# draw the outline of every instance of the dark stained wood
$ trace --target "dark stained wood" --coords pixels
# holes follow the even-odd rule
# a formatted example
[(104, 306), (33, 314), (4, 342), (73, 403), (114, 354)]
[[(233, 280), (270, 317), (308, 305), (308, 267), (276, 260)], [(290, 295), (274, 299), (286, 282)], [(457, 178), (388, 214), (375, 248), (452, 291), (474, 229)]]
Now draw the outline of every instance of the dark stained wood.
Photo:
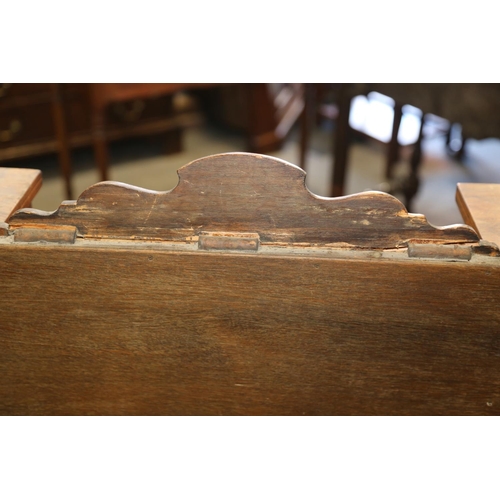
[(385, 173), (386, 179), (392, 179), (394, 166), (399, 158), (399, 152), (400, 146), (398, 140), (398, 135), (401, 122), (403, 114), (402, 109), (401, 103), (396, 102), (394, 108), (393, 124), (392, 129), (391, 138), (388, 146), (386, 162), (386, 171)]
[(457, 203), (464, 221), (475, 229), (482, 239), (495, 243), (500, 246), (500, 184), (468, 183), (459, 183), (457, 187), (456, 197)]
[(64, 180), (66, 191), (66, 195), (68, 199), (73, 199), (71, 179), (71, 159), (68, 132), (68, 128), (66, 123), (65, 110), (64, 110), (62, 93), (60, 84), (50, 84), (52, 97), (52, 105), (53, 117), (58, 147), (59, 162), (62, 176)]
[(333, 133), (334, 137), (332, 142), (333, 156), (333, 177), (330, 192), (332, 196), (344, 196), (344, 192), (346, 169), (348, 158), (348, 145), (350, 140), (351, 130), (349, 123), (349, 117), (352, 98), (345, 84), (342, 84), (339, 91), (338, 115), (337, 124)]
[(301, 118), (301, 136), (299, 166), (306, 172), (306, 158), (309, 147), (309, 141), (312, 129), (315, 123), (316, 111), (316, 98), (317, 90), (315, 84), (304, 84), (304, 106)]
[(259, 232), (261, 243), (327, 245), (378, 249), (404, 247), (409, 241), (418, 242), (474, 243), (480, 240), (472, 228), (460, 224), (443, 229), (430, 225), (422, 215), (409, 214), (398, 199), (384, 193), (370, 192), (333, 199), (318, 197), (305, 188), (305, 171), (289, 163), (272, 157), (241, 153), (229, 153), (203, 158), (193, 162), (179, 170), (180, 181), (176, 188), (168, 192), (155, 192), (113, 182), (99, 183), (84, 191), (76, 202), (66, 202), (56, 211), (50, 214), (34, 210), (20, 211), (8, 220), (11, 230), (26, 226), (52, 227), (74, 225), (79, 237), (90, 238), (181, 241), (191, 242), (204, 231)]
[(409, 211), (411, 209), (411, 203), (418, 190), (420, 182), (418, 177), (422, 156), (422, 143), (424, 126), (425, 126), (426, 115), (424, 114), (420, 122), (419, 132), (417, 140), (414, 146), (410, 160), (410, 175), (404, 184), (403, 193), (405, 200), (405, 204)]
[(0, 414), (91, 415), (221, 415), (444, 415), (500, 415), (500, 267), (496, 265), (408, 260), (356, 259), (183, 252), (141, 248), (81, 247), (27, 244), (22, 245), (0, 245), (0, 292), (2, 312), (0, 320)]

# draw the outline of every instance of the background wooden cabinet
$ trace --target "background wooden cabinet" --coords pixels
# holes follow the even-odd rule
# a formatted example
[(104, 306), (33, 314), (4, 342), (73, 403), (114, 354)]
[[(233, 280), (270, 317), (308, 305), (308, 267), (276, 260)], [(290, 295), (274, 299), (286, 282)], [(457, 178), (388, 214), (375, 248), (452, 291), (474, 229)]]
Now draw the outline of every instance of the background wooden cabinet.
[[(178, 152), (181, 148), (181, 136), (184, 128), (198, 124), (207, 119), (219, 125), (241, 131), (247, 137), (247, 151), (266, 153), (278, 148), (302, 112), (303, 106), (302, 84), (213, 84), (209, 88), (193, 89), (188, 90), (199, 104), (199, 108), (179, 109), (176, 105), (175, 94), (145, 99), (134, 100), (109, 106), (106, 112), (107, 137), (110, 141), (145, 135), (167, 134), (167, 152)], [(15, 83), (11, 84), (0, 84), (0, 162), (58, 152), (53, 112), (51, 88), (50, 84)], [(70, 148), (91, 146), (91, 110), (89, 90), (90, 84), (76, 84), (60, 85)]]
[[(24, 84), (0, 84), (0, 161), (22, 158), (57, 152), (57, 142), (52, 107), (52, 96), (49, 84)], [(107, 111), (109, 141), (134, 136), (164, 133), (177, 136), (180, 129), (196, 122), (198, 116), (194, 114), (178, 116), (173, 107), (173, 95), (132, 102), (110, 107)], [(61, 84), (61, 91), (68, 135), (71, 147), (89, 146), (91, 142), (91, 109), (89, 99), (89, 84)]]

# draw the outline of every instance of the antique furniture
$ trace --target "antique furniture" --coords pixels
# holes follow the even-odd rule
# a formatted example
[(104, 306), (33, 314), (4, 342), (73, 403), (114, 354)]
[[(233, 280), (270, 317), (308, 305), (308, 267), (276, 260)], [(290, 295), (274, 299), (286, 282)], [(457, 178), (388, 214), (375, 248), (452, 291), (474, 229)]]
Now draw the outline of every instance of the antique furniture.
[[(67, 198), (72, 198), (70, 148), (92, 145), (92, 118), (90, 102), (90, 84), (35, 84), (15, 83), (13, 84), (0, 84), (0, 161), (4, 166), (11, 160), (52, 153), (58, 153), (62, 177), (65, 182)], [(143, 135), (161, 134), (166, 137), (170, 153), (180, 151), (179, 129), (200, 122), (199, 113), (191, 112), (179, 114), (174, 112), (172, 96), (168, 95), (142, 101), (141, 110), (133, 115), (134, 102), (108, 108), (106, 117), (108, 141)]]
[[(409, 84), (369, 83), (349, 84), (338, 84), (337, 98), (338, 108), (334, 141), (333, 178), (330, 192), (332, 196), (343, 196), (351, 131), (349, 125), (349, 116), (350, 104), (353, 97), (371, 92), (378, 92), (394, 99), (396, 103), (392, 137), (388, 147), (386, 170), (387, 177), (391, 178), (391, 170), (398, 156), (397, 132), (401, 119), (403, 104), (409, 104), (420, 109), (423, 114), (419, 135), (410, 160), (410, 175), (402, 182), (396, 178), (391, 187), (391, 192), (401, 191), (404, 197), (406, 206), (410, 209), (412, 200), (419, 188), (418, 172), (421, 160), (421, 144), (426, 117), (430, 114), (444, 118), (451, 124), (460, 124), (464, 140), (468, 138), (481, 139), (492, 137), (500, 137), (500, 84)], [(307, 137), (302, 147), (307, 149)], [(460, 156), (464, 152), (459, 150)]]
[(107, 142), (146, 135), (163, 135), (167, 154), (181, 151), (182, 131), (187, 127), (201, 124), (204, 118), (202, 111), (195, 109), (179, 109), (174, 100), (174, 94), (181, 91), (192, 93), (199, 98), (207, 116), (221, 124), (242, 131), (246, 137), (248, 151), (263, 153), (278, 149), (300, 115), (303, 107), (302, 85), (297, 84), (155, 83), (151, 84), (31, 84), (17, 83), (13, 84), (0, 84), (0, 161), (4, 166), (11, 160), (57, 152), (68, 199), (72, 199), (70, 149), (93, 145), (97, 165), (104, 180), (107, 176)]
[[(101, 182), (85, 190), (77, 201), (65, 201), (53, 214), (27, 208), (10, 215), (0, 240), (0, 414), (85, 415), (206, 415), (387, 415), (499, 415), (500, 405), (500, 253), (496, 242), (483, 241), (473, 228), (463, 225), (435, 228), (421, 215), (409, 214), (397, 198), (376, 191), (336, 198), (316, 197), (305, 188), (305, 171), (281, 160), (256, 154), (229, 153), (198, 159), (179, 170), (179, 185), (169, 192), (154, 192), (115, 182)], [(476, 209), (462, 190), (473, 217)]]
[[(90, 89), (91, 124), (92, 130), (92, 137), (95, 159), (103, 181), (108, 180), (108, 168), (109, 160), (107, 148), (107, 133), (106, 112), (108, 108), (114, 105), (116, 109), (121, 109), (127, 121), (133, 122), (140, 116), (148, 100), (165, 96), (171, 96), (177, 92), (206, 87), (212, 84), (160, 83), (98, 83), (89, 85)], [(178, 120), (171, 124), (171, 129), (180, 137), (184, 124)], [(127, 110), (125, 103), (133, 102), (131, 107)]]
[[(318, 118), (322, 119), (326, 118), (332, 120), (337, 121), (339, 117), (339, 106), (343, 106), (340, 117), (349, 116), (351, 105), (351, 100), (345, 98), (344, 94), (347, 88), (345, 84), (315, 84), (309, 83), (305, 85), (304, 111), (301, 122), (300, 147), (300, 155), (299, 164), (305, 171), (311, 131)], [(391, 136), (387, 144), (386, 166), (385, 170), (386, 179), (392, 179), (393, 168), (399, 157), (400, 145), (398, 139), (398, 133), (403, 115), (403, 107), (401, 103), (395, 101)], [(350, 136), (355, 134), (365, 138), (375, 139), (364, 131), (357, 128), (353, 128), (349, 122), (344, 120), (335, 127), (333, 135), (348, 144)], [(342, 149), (337, 153), (341, 164), (346, 161), (346, 150)], [(336, 102), (332, 102), (332, 93)], [(335, 140), (332, 144), (336, 144)]]
[(207, 88), (196, 92), (201, 99), (204, 111), (212, 121), (231, 129), (240, 130), (246, 137), (248, 152), (267, 153), (280, 149), (295, 123), (300, 119), (304, 106), (304, 84), (294, 83), (279, 84), (252, 83), (250, 84), (227, 85)]

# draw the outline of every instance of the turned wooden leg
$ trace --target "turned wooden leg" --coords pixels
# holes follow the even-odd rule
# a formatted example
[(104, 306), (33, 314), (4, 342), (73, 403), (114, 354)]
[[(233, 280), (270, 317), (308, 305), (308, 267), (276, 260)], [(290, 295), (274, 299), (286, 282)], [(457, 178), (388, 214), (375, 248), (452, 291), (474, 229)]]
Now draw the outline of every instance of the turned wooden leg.
[(316, 106), (316, 84), (304, 84), (304, 108), (302, 113), (301, 126), (300, 154), (299, 165), (303, 170), (306, 170), (306, 158), (311, 132), (315, 124)]
[(178, 153), (182, 151), (182, 147), (183, 131), (180, 127), (172, 130), (167, 133), (164, 139), (163, 146), (163, 150), (164, 154), (169, 155)]
[(450, 124), (446, 137), (446, 146), (448, 154), (453, 158), (458, 161), (462, 161), (465, 153), (465, 149), (466, 139), (462, 134), (460, 138), (461, 142), (460, 148), (457, 150), (450, 147), (452, 136), (453, 129), (457, 127), (458, 124)]
[(422, 146), (423, 132), (426, 116), (423, 114), (420, 126), (418, 138), (413, 151), (410, 161), (410, 174), (408, 180), (405, 184), (403, 192), (406, 207), (409, 212), (411, 212), (411, 204), (413, 199), (419, 188), (419, 183), (418, 172), (421, 164), (422, 154)]
[(445, 139), (445, 145), (448, 151), (450, 150), (451, 137), (452, 133), (453, 124), (451, 122), (446, 132)]
[(105, 125), (104, 110), (95, 110), (93, 114), (93, 125), (92, 136), (95, 159), (100, 172), (101, 180), (104, 181), (108, 180), (109, 155), (105, 135)]
[(348, 90), (342, 86), (339, 93), (338, 112), (338, 116), (334, 133), (333, 176), (333, 180), (330, 191), (331, 196), (335, 197), (344, 195), (346, 169), (348, 157), (348, 149), (350, 137), (349, 115), (352, 97), (349, 94)]
[(463, 136), (462, 135), (462, 140), (460, 148), (457, 152), (456, 154), (456, 158), (458, 161), (462, 161), (464, 157), (465, 153), (466, 138)]
[(392, 179), (393, 175), (393, 169), (395, 164), (399, 158), (399, 151), (398, 134), (401, 122), (402, 116), (402, 105), (396, 102), (394, 110), (394, 115), (392, 133), (391, 139), (388, 145), (387, 157), (386, 166), (386, 179)]
[(64, 180), (66, 191), (66, 196), (70, 201), (73, 197), (71, 182), (71, 159), (69, 142), (61, 91), (60, 84), (51, 84), (52, 106), (53, 116), (58, 146), (58, 153), (60, 169)]

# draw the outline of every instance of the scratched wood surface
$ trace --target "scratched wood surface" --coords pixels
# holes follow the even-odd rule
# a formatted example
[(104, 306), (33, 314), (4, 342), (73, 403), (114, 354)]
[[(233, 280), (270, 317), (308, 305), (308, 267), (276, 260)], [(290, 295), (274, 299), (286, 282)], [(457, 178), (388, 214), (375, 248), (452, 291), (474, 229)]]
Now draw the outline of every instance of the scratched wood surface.
[(451, 226), (445, 229), (433, 227), (420, 215), (409, 214), (397, 199), (384, 193), (372, 192), (337, 198), (324, 198), (313, 195), (305, 188), (305, 171), (282, 160), (260, 155), (240, 153), (228, 153), (204, 158), (194, 161), (179, 170), (179, 184), (170, 192), (154, 192), (114, 182), (99, 183), (86, 190), (76, 202), (64, 202), (56, 212), (49, 214), (34, 210), (19, 211), (8, 220), (13, 231), (22, 226), (39, 227), (76, 226), (77, 236), (86, 238), (185, 241), (196, 238), (204, 231), (259, 232), (261, 244), (285, 243), (289, 244), (334, 245), (339, 246), (382, 249), (407, 246), (409, 241), (454, 243), (477, 242), (479, 238), (472, 228), (462, 225)]
[(101, 415), (319, 415), (447, 415), (500, 414), (500, 266), (470, 262), (438, 262), (430, 260), (336, 259), (303, 256), (170, 251), (138, 248), (112, 248), (106, 242), (92, 247), (70, 245), (0, 244), (0, 414)]

